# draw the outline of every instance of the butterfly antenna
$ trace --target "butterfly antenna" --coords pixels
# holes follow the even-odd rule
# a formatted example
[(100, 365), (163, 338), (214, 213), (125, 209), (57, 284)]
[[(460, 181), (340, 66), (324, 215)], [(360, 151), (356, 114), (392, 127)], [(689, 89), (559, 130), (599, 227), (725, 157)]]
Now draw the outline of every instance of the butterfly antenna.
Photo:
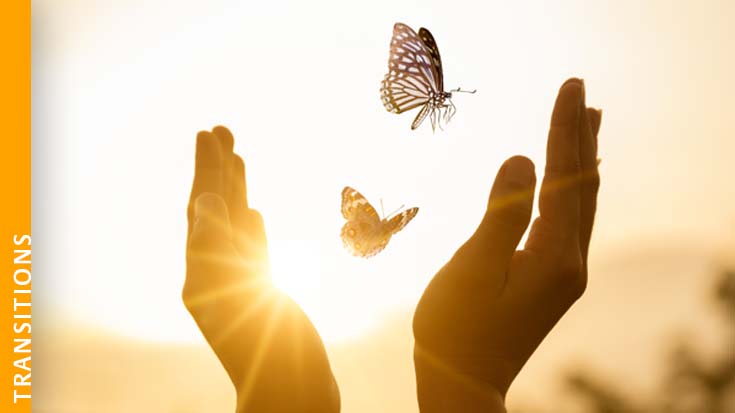
[(460, 90), (462, 89), (458, 87), (457, 89), (454, 89), (449, 92), (451, 93), (455, 92), (468, 93), (472, 94), (476, 93), (477, 90), (476, 89), (471, 91), (465, 90)]
[(385, 216), (383, 206), (383, 201), (381, 197), (380, 199), (381, 210), (381, 214), (384, 218)]
[(387, 216), (386, 215), (386, 219), (393, 216), (396, 213), (405, 207), (405, 204), (402, 204), (401, 206), (392, 212)]

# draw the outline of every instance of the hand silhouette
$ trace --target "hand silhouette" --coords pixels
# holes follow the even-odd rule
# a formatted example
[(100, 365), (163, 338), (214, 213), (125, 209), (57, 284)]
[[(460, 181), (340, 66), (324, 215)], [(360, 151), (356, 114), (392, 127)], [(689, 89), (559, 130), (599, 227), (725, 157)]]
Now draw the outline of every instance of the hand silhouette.
[(182, 295), (186, 306), (226, 370), (237, 390), (237, 412), (338, 412), (340, 407), (339, 391), (333, 377), (323, 344), (315, 328), (297, 305), (272, 285), (269, 274), (265, 232), (262, 219), (258, 212), (248, 208), (244, 161), (233, 152), (234, 139), (229, 130), (220, 126), (209, 132), (200, 132), (197, 137), (195, 173), (188, 210), (187, 273)]
[(546, 169), (539, 197), (540, 217), (534, 221), (524, 250), (515, 250), (528, 226), (532, 211), (535, 183), (534, 165), (529, 159), (518, 156), (508, 159), (500, 169), (490, 194), (487, 211), (477, 230), (436, 275), (426, 289), (416, 309), (413, 326), (416, 343), (414, 355), (419, 403), (422, 412), (503, 412), (506, 391), (537, 346), (567, 310), (585, 290), (587, 279), (587, 254), (594, 218), (599, 177), (597, 170), (597, 137), (602, 112), (585, 106), (584, 82), (570, 78), (560, 89), (553, 112), (548, 140)]

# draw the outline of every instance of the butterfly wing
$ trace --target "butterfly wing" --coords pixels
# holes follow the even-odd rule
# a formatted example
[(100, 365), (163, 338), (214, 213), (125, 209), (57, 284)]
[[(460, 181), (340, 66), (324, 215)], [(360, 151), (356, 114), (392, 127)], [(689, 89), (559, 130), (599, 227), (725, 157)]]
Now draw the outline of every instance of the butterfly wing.
[(380, 222), (372, 224), (364, 221), (347, 221), (342, 228), (341, 232), (341, 236), (344, 246), (352, 255), (365, 258), (372, 257), (384, 249), (390, 239), (391, 234), (385, 231)]
[(341, 211), (344, 218), (348, 220), (358, 219), (365, 220), (370, 220), (381, 221), (376, 211), (363, 195), (356, 190), (348, 186), (342, 190), (342, 196)]
[(415, 207), (403, 211), (394, 217), (387, 221), (384, 225), (385, 230), (390, 234), (395, 234), (401, 230), (417, 215), (419, 208)]
[(401, 113), (428, 103), (430, 92), (438, 93), (439, 89), (435, 71), (432, 63), (433, 59), (425, 44), (411, 28), (401, 23), (395, 23), (394, 28), (389, 59), (389, 72), (383, 79), (381, 89), (381, 97), (386, 110), (393, 113)]
[(438, 47), (434, 38), (428, 29), (420, 28), (418, 35), (426, 47), (431, 57), (432, 66), (437, 84), (437, 91), (443, 91), (443, 72), (442, 63)]
[(342, 192), (342, 204), (341, 208), (342, 214), (347, 221), (343, 226), (340, 234), (346, 249), (353, 255), (363, 257), (369, 257), (374, 255), (384, 249), (390, 237), (389, 233), (386, 239), (382, 234), (381, 227), (381, 219), (375, 210), (365, 197), (356, 190), (350, 187), (345, 187)]
[(420, 125), (431, 112), (432, 110), (431, 106), (429, 104), (425, 104), (421, 109), (417, 115), (412, 123), (411, 128), (413, 130), (417, 129)]

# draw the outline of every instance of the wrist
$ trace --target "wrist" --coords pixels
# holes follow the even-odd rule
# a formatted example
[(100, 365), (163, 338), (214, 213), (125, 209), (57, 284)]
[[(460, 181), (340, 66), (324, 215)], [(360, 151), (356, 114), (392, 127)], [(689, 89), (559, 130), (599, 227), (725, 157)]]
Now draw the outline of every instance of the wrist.
[(466, 413), (506, 413), (505, 404), (505, 395), (506, 391), (491, 383), (466, 373), (464, 369), (457, 368), (448, 361), (434, 355), (416, 345), (414, 352), (414, 357), (419, 408), (421, 413), (443, 413), (459, 411)]

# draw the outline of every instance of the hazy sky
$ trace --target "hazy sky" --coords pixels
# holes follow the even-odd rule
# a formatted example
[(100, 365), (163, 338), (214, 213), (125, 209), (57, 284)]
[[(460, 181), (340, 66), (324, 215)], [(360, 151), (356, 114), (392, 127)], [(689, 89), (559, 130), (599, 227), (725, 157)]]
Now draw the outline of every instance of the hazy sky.
[[(184, 275), (185, 211), (193, 170), (195, 132), (224, 123), (236, 136), (235, 149), (246, 159), (250, 203), (265, 216), (276, 281), (302, 305), (330, 344), (358, 340), (396, 314), (408, 317), (427, 281), (479, 223), (494, 175), (503, 160), (517, 153), (530, 157), (542, 172), (548, 121), (557, 88), (569, 76), (585, 78), (588, 104), (604, 109), (600, 145), (602, 185), (597, 221), (591, 249), (590, 296), (613, 307), (630, 298), (671, 308), (701, 282), (703, 259), (735, 259), (735, 190), (731, 157), (735, 150), (735, 83), (730, 75), (735, 72), (735, 3), (728, 1), (566, 1), (552, 6), (544, 2), (395, 1), (347, 2), (123, 1), (49, 0), (33, 2), (33, 163), (34, 295), (40, 323), (72, 322), (148, 341), (203, 343), (179, 298)], [(441, 51), (447, 88), (477, 88), (477, 94), (455, 96), (458, 112), (445, 132), (409, 128), (415, 112), (398, 116), (385, 112), (379, 98), (379, 84), (386, 70), (392, 24), (398, 21), (432, 30)], [(415, 220), (375, 259), (357, 260), (341, 249), (339, 195), (345, 184), (355, 187), (377, 205), (382, 197), (388, 212), (403, 204), (422, 208)], [(700, 257), (694, 272), (670, 284), (656, 272), (681, 251)], [(591, 324), (593, 315), (619, 311), (634, 328), (647, 329), (636, 312), (604, 307), (569, 316)], [(582, 337), (585, 333), (567, 326), (569, 337)], [(628, 268), (628, 274), (617, 274), (610, 268)], [(621, 256), (635, 264), (620, 267)]]

